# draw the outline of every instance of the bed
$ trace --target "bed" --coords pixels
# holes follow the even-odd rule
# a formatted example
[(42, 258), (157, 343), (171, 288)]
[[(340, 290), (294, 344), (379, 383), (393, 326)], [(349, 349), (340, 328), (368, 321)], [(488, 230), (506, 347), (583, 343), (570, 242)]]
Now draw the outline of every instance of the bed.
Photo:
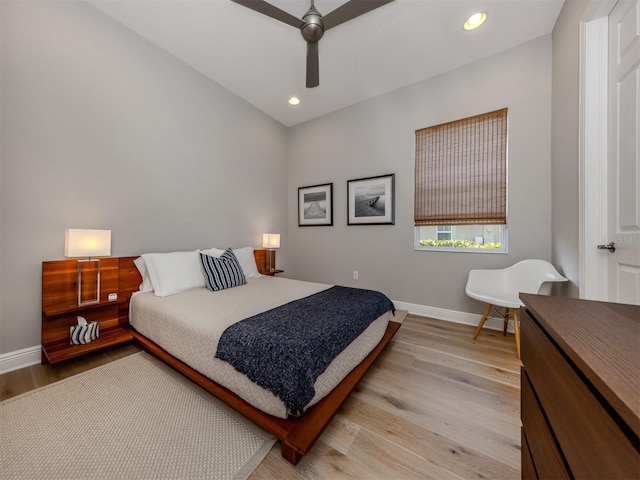
[[(375, 316), (331, 362), (313, 383), (314, 395), (302, 408), (297, 409), (235, 368), (226, 361), (216, 357), (223, 348), (219, 344), (222, 336), (247, 318), (262, 321), (261, 312), (287, 307), (299, 300), (327, 295), (333, 290), (333, 286), (262, 275), (265, 270), (265, 251), (249, 249), (237, 254), (248, 274), (244, 284), (238, 288), (225, 288), (215, 292), (200, 285), (176, 293), (173, 285), (164, 285), (161, 292), (149, 290), (147, 272), (140, 268), (140, 258), (130, 257), (120, 265), (129, 285), (136, 279), (143, 279), (139, 289), (132, 288), (127, 318), (134, 338), (147, 349), (275, 436), (280, 440), (283, 457), (294, 465), (307, 453), (366, 371), (399, 328), (389, 310)], [(153, 265), (154, 259), (143, 255), (147, 266)], [(220, 256), (221, 250), (212, 249), (208, 253)], [(156, 274), (156, 286), (163, 279)]]

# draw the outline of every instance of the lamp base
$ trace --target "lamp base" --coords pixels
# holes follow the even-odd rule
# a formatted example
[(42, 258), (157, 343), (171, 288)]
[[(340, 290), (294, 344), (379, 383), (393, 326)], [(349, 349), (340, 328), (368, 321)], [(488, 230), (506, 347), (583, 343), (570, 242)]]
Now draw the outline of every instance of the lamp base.
[(78, 264), (78, 276), (77, 280), (78, 290), (78, 306), (96, 304), (100, 302), (100, 260), (89, 258), (87, 259), (81, 259), (77, 260)]
[(267, 249), (266, 253), (267, 259), (267, 263), (266, 267), (269, 272), (272, 272), (276, 270), (275, 263), (275, 250), (273, 249)]

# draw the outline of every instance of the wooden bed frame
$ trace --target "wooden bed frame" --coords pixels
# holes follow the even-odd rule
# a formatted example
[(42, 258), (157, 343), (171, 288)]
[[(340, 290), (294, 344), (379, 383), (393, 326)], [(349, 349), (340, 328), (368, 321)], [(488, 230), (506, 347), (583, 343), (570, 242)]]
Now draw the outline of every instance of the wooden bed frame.
[(151, 352), (181, 373), (279, 439), (281, 443), (281, 452), (283, 457), (295, 466), (301, 459), (308, 452), (335, 415), (340, 407), (399, 328), (401, 323), (389, 322), (387, 329), (381, 341), (373, 351), (329, 394), (314, 406), (309, 408), (302, 417), (282, 419), (268, 414), (254, 407), (226, 388), (221, 386), (169, 354), (156, 344), (132, 329), (134, 339)]
[[(133, 292), (138, 290), (138, 286), (141, 282), (141, 277), (133, 262), (138, 257), (120, 257), (111, 261), (117, 261), (118, 305), (118, 316), (117, 329), (126, 331), (138, 343), (172, 367), (270, 433), (280, 440), (282, 457), (294, 465), (307, 453), (333, 418), (340, 407), (400, 327), (400, 323), (390, 321), (382, 339), (376, 347), (355, 369), (350, 372), (336, 388), (314, 406), (308, 409), (302, 417), (282, 419), (270, 415), (254, 407), (229, 390), (203, 375), (168, 353), (158, 345), (139, 333), (129, 325), (128, 318), (129, 301)], [(257, 248), (254, 252), (259, 273), (267, 273), (267, 250)], [(67, 262), (75, 263), (74, 259), (58, 262), (44, 262), (49, 264)], [(43, 299), (46, 288), (43, 280)], [(77, 287), (69, 285), (72, 291)], [(104, 333), (101, 325), (101, 339)]]

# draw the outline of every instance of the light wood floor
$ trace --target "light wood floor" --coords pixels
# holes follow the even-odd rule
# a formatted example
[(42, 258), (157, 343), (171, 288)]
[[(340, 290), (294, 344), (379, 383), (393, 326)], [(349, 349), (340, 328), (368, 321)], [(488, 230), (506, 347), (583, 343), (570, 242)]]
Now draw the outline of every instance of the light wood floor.
[[(393, 479), (456, 478), (515, 479), (520, 477), (519, 362), (516, 357), (513, 335), (503, 337), (500, 332), (484, 329), (476, 343), (471, 340), (474, 327), (409, 315), (391, 343), (376, 362), (307, 456), (295, 468), (283, 460), (277, 443), (251, 476), (251, 480), (274, 479)], [(138, 351), (136, 345), (126, 345), (56, 365), (34, 366), (0, 376), (0, 399), (5, 399)]]

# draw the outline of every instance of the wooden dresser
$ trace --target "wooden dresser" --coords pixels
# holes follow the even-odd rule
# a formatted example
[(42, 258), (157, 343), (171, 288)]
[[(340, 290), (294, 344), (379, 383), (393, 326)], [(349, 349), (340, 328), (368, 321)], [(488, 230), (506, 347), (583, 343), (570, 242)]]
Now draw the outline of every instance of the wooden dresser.
[(595, 479), (640, 478), (640, 307), (559, 297), (521, 294), (525, 306), (520, 311), (522, 347), (521, 405), (522, 431), (522, 478), (590, 478)]

